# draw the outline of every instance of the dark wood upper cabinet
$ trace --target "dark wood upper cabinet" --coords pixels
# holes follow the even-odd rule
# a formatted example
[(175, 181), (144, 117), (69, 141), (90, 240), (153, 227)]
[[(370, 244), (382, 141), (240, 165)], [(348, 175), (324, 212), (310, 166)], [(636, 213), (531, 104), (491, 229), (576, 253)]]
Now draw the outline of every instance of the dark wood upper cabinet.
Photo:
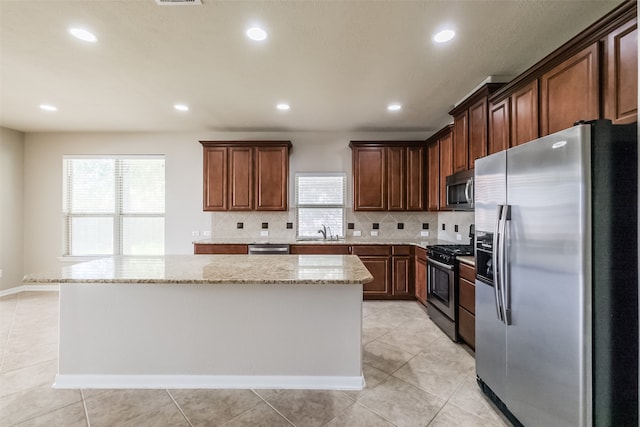
[(407, 147), (407, 165), (406, 167), (407, 183), (406, 187), (407, 195), (406, 209), (410, 211), (421, 211), (425, 209), (425, 180), (426, 176), (425, 169), (425, 149), (422, 145), (417, 147)]
[(453, 116), (453, 173), (473, 169), (475, 160), (487, 155), (489, 132), (488, 97), (504, 85), (501, 83), (486, 83), (448, 113)]
[(225, 147), (205, 147), (203, 155), (203, 209), (206, 211), (227, 210), (228, 206), (228, 186), (227, 182), (228, 176), (228, 149)]
[(377, 142), (369, 141), (351, 141), (354, 190), (354, 211), (392, 211), (423, 210), (425, 197), (424, 172), (424, 142), (420, 141)]
[(522, 88), (514, 92), (511, 96), (511, 143), (513, 147), (530, 141), (539, 137), (538, 92), (538, 81), (537, 78)]
[(279, 211), (287, 210), (288, 204), (288, 146), (266, 147), (259, 146), (255, 148), (256, 168), (255, 196), (256, 204), (256, 210)]
[(388, 210), (406, 210), (406, 194), (407, 190), (406, 161), (406, 148), (401, 146), (399, 147), (387, 147), (387, 180), (388, 186), (387, 190)]
[(489, 129), (488, 150), (488, 154), (493, 154), (508, 149), (510, 146), (510, 98), (506, 98), (499, 102), (489, 104)]
[(541, 135), (544, 136), (573, 126), (576, 121), (583, 120), (592, 120), (600, 118), (599, 111), (600, 100), (599, 93), (599, 68), (598, 43), (594, 43), (571, 57), (551, 70), (542, 75), (540, 82), (541, 118), (540, 116)]
[(371, 210), (386, 210), (387, 205), (386, 196), (386, 152), (385, 147), (375, 146), (358, 146), (352, 147), (353, 165), (354, 205), (354, 210), (364, 211)]
[(487, 155), (488, 124), (487, 107), (487, 100), (485, 96), (483, 98), (470, 107), (468, 114), (469, 120), (468, 161), (468, 168), (473, 170), (475, 160)]
[(446, 177), (453, 173), (453, 155), (454, 151), (453, 142), (453, 132), (448, 132), (439, 139), (439, 193), (440, 197), (439, 206), (439, 210), (446, 210)]
[(253, 185), (253, 149), (250, 147), (229, 147), (229, 195), (230, 201), (229, 206), (229, 210), (250, 210), (254, 208)]
[(604, 44), (605, 53), (604, 82), (604, 119), (610, 119), (615, 124), (624, 124), (636, 122), (638, 109), (638, 42), (637, 19), (633, 19), (608, 35)]
[(432, 211), (438, 211), (440, 199), (440, 181), (439, 166), (440, 160), (439, 139), (428, 142), (427, 149), (428, 189), (427, 206), (427, 210)]
[(200, 141), (203, 146), (204, 171), (203, 176), (203, 190), (204, 196), (203, 207), (205, 211), (249, 210), (288, 210), (288, 158), (291, 145), (290, 141)]
[(453, 134), (453, 172), (465, 171), (468, 167), (468, 112), (466, 110), (454, 117)]

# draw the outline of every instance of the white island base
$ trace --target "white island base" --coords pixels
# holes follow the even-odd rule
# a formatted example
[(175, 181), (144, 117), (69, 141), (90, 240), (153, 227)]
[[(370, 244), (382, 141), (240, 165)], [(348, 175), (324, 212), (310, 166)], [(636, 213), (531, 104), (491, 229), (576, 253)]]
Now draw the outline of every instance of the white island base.
[(60, 288), (60, 334), (59, 367), (54, 388), (189, 388), (362, 389), (364, 385), (361, 360), (362, 284), (273, 284), (131, 283), (64, 283)]

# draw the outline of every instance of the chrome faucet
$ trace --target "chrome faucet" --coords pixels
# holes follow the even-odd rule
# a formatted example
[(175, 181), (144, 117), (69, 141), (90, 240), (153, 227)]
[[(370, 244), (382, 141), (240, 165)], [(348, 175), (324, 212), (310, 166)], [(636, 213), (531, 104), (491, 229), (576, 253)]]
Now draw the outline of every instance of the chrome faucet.
[[(332, 234), (330, 226), (327, 226), (328, 231), (329, 235), (329, 240), (333, 240), (333, 234)], [(326, 240), (326, 237), (325, 238)]]
[(325, 225), (323, 223), (322, 225), (323, 229), (319, 230), (318, 229), (318, 233), (321, 233), (323, 237), (324, 240), (326, 240), (327, 236), (327, 229)]

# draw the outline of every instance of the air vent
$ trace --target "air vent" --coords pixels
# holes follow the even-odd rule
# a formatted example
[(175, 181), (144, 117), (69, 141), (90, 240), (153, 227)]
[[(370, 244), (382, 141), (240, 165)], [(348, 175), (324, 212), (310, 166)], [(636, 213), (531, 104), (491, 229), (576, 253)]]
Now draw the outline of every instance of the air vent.
[(155, 0), (158, 5), (163, 5), (161, 6), (170, 5), (178, 6), (193, 5), (202, 5), (202, 1), (200, 0)]

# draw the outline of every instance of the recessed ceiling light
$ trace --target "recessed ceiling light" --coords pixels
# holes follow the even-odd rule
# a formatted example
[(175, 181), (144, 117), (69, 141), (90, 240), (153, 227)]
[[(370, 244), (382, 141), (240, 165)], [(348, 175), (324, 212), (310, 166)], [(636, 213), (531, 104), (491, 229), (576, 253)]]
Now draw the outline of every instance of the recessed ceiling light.
[(189, 107), (187, 105), (183, 104), (175, 104), (173, 108), (179, 111), (183, 111), (184, 112), (189, 111)]
[(58, 110), (54, 105), (46, 104), (42, 104), (38, 107), (40, 107), (40, 109), (47, 111), (54, 112)]
[(435, 34), (433, 38), (434, 41), (439, 43), (443, 43), (449, 41), (455, 37), (455, 31), (448, 29), (447, 30), (443, 30)]
[(253, 27), (246, 30), (246, 36), (255, 41), (262, 41), (266, 39), (267, 37), (267, 32), (261, 28), (257, 27)]
[(286, 103), (280, 103), (276, 105), (277, 109), (282, 111), (286, 111), (290, 109), (290, 105)]
[(84, 29), (80, 28), (71, 28), (68, 30), (70, 34), (79, 39), (88, 42), (97, 42), (97, 37), (92, 33)]
[(387, 108), (390, 111), (397, 111), (401, 110), (402, 107), (401, 104), (397, 103), (391, 103), (393, 104), (389, 104)]

